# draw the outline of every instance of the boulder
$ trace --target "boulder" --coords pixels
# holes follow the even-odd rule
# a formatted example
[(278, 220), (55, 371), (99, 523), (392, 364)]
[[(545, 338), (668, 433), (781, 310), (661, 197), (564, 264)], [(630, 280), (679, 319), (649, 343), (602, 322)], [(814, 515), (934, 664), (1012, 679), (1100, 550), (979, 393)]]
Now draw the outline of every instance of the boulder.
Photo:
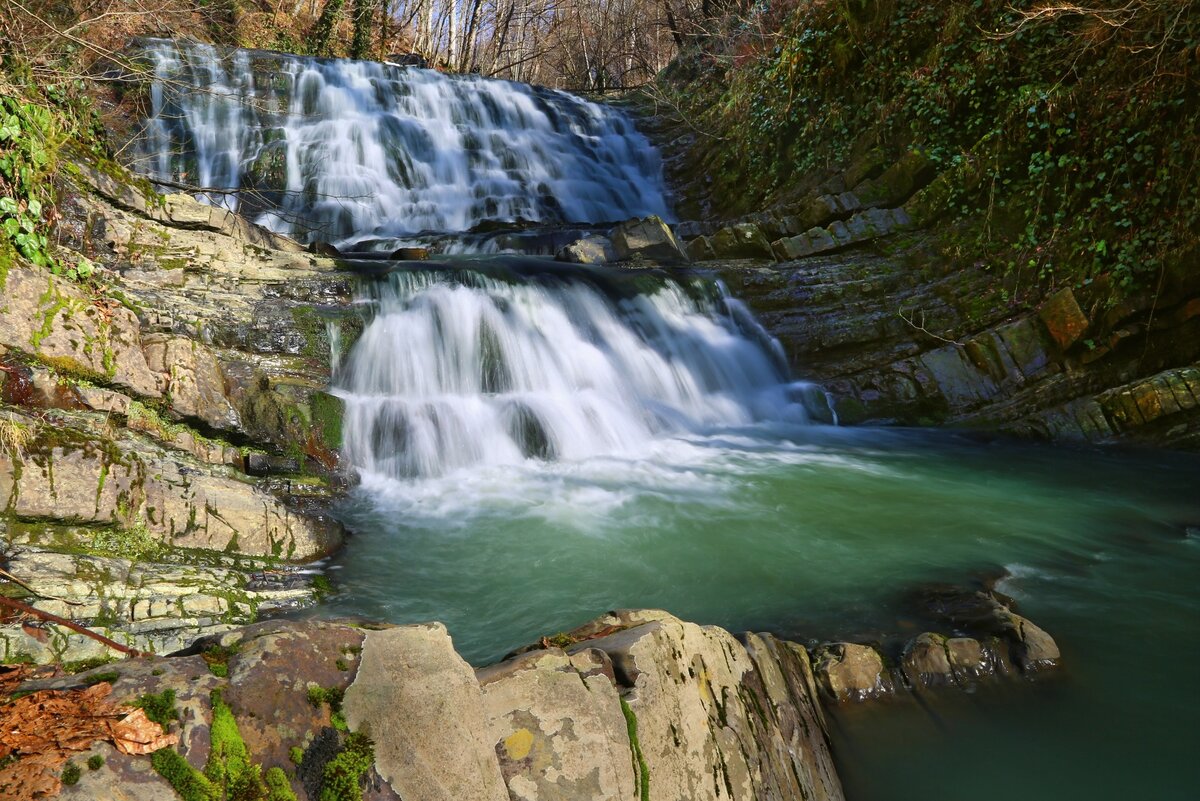
[(901, 663), (903, 672), (910, 685), (914, 687), (929, 687), (946, 685), (953, 682), (952, 670), (945, 642), (945, 637), (933, 633), (925, 632), (912, 639), (905, 647)]
[(824, 691), (836, 702), (861, 701), (888, 695), (893, 692), (893, 685), (885, 669), (882, 657), (873, 647), (852, 643), (835, 643), (820, 647), (814, 654), (814, 672)]
[(609, 654), (617, 674), (633, 684), (626, 698), (651, 783), (651, 797), (658, 799), (747, 799), (804, 797), (818, 799), (842, 798), (841, 786), (828, 764), (828, 747), (813, 707), (802, 661), (795, 649), (782, 646), (771, 638), (747, 636), (747, 647), (719, 628), (695, 626), (664, 614), (657, 620), (587, 643)]
[(586, 648), (569, 655), (558, 648), (534, 652), (477, 672), (483, 694), (483, 709), (489, 725), (489, 733), (510, 797), (516, 801), (533, 801), (550, 798), (583, 801), (599, 798), (614, 799), (631, 798), (631, 789), (638, 784), (628, 732), (608, 656), (600, 649)]
[(593, 236), (580, 239), (565, 246), (558, 251), (555, 257), (557, 261), (579, 264), (604, 264), (615, 260), (615, 252), (611, 241), (606, 237)]
[(773, 258), (770, 242), (759, 227), (752, 223), (742, 223), (720, 229), (711, 238), (712, 247), (717, 257), (724, 259), (769, 259)]
[(623, 261), (637, 257), (667, 264), (689, 262), (688, 255), (668, 225), (655, 215), (645, 218), (629, 220), (617, 226), (609, 233), (616, 259)]
[[(408, 801), (505, 801), (509, 798), (484, 710), (483, 693), (470, 666), (455, 652), (446, 628), (439, 623), (391, 628), (367, 633), (356, 678), (345, 693), (344, 708), (346, 722), (352, 730), (363, 732), (374, 740), (377, 772), (398, 796)], [(524, 737), (513, 743), (517, 751), (524, 750)]]
[(692, 261), (705, 261), (714, 260), (716, 256), (709, 238), (705, 236), (697, 236), (687, 244), (686, 252)]

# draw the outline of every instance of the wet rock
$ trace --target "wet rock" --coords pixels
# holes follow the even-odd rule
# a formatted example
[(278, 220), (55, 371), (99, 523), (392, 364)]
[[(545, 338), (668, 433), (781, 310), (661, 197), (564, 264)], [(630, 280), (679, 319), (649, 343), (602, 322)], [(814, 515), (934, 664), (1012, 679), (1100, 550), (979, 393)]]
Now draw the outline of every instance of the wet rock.
[(668, 225), (655, 215), (646, 218), (629, 220), (615, 227), (609, 234), (616, 258), (623, 261), (637, 257), (667, 264), (687, 262), (688, 256)]
[(770, 242), (757, 225), (750, 223), (743, 223), (720, 229), (711, 237), (711, 244), (716, 257), (725, 259), (769, 259), (773, 257)]
[(614, 260), (616, 255), (612, 243), (608, 238), (596, 236), (583, 238), (565, 246), (557, 252), (555, 257), (557, 261), (580, 264), (604, 264)]
[(836, 643), (820, 647), (814, 654), (814, 672), (824, 691), (836, 702), (861, 701), (885, 696), (893, 693), (893, 685), (879, 653), (869, 646), (852, 643)]
[(953, 683), (954, 679), (945, 637), (927, 632), (919, 635), (908, 643), (905, 647), (901, 663), (903, 673), (910, 685), (928, 687), (941, 686)]
[(972, 682), (994, 673), (992, 660), (978, 640), (965, 637), (953, 637), (946, 640), (945, 646), (950, 665), (955, 681), (962, 686), (967, 686)]
[(412, 261), (421, 261), (428, 260), (430, 253), (429, 248), (423, 247), (401, 247), (392, 252), (390, 256), (391, 260)]

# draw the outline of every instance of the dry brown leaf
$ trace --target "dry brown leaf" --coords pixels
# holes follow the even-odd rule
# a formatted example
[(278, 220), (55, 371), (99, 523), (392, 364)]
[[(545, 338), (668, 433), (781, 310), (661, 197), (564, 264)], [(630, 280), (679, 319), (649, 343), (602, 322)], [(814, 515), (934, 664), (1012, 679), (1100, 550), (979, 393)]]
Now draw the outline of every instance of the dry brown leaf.
[[(89, 750), (98, 741), (111, 740), (120, 752), (127, 754), (147, 754), (178, 742), (178, 734), (166, 734), (161, 725), (147, 719), (144, 710), (113, 702), (108, 698), (112, 689), (111, 683), (101, 682), (85, 689), (69, 690), (43, 690), (23, 696), (0, 707), (0, 757), (15, 755), (20, 758), (0, 772), (0, 801), (25, 801), (53, 797), (61, 790), (60, 771), (73, 753)], [(4, 681), (6, 674), (0, 672), (0, 681)]]
[(117, 749), (125, 754), (138, 755), (147, 754), (178, 743), (179, 739), (178, 733), (166, 734), (161, 725), (148, 719), (144, 710), (139, 708), (119, 721), (109, 723), (111, 738)]
[(65, 756), (55, 752), (49, 752), (41, 754), (34, 754), (24, 757), (0, 771), (0, 801), (30, 801), (54, 797), (60, 792), (62, 785), (59, 776), (61, 766), (67, 761)]

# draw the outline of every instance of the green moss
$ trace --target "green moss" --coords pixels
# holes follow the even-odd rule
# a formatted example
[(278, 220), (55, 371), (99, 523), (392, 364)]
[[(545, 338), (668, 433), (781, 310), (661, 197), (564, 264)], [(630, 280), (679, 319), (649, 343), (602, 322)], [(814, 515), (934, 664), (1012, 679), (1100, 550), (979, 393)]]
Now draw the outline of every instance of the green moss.
[(85, 679), (85, 684), (89, 686), (104, 682), (112, 683), (119, 679), (120, 674), (115, 671), (104, 671), (90, 676)]
[(297, 801), (297, 797), (291, 788), (285, 773), (278, 767), (272, 767), (267, 770), (264, 777), (268, 792), (267, 801)]
[(215, 645), (204, 651), (201, 655), (212, 674), (221, 678), (228, 678), (228, 660), (239, 651), (238, 645), (226, 646)]
[(212, 711), (210, 756), (204, 772), (209, 781), (228, 798), (262, 798), (266, 792), (259, 766), (251, 762), (247, 748), (231, 711), (224, 702), (220, 690), (214, 690), (210, 696)]
[(360, 733), (352, 733), (345, 737), (343, 749), (325, 764), (322, 776), (322, 783), (318, 801), (360, 801), (363, 797), (362, 787), (364, 775), (369, 771), (374, 763), (373, 744), (369, 738)]
[(89, 770), (94, 771), (99, 770), (105, 763), (104, 756), (96, 754), (89, 757), (86, 764)]
[(335, 667), (340, 671), (349, 671), (349, 666), (345, 659), (338, 658), (335, 663)]
[(165, 748), (151, 754), (151, 763), (154, 768), (173, 788), (184, 801), (219, 801), (220, 797), (216, 789), (204, 774), (192, 767), (185, 758), (172, 748)]
[(344, 407), (341, 400), (335, 396), (324, 392), (313, 393), (309, 403), (313, 429), (319, 436), (326, 447), (332, 450), (342, 446), (342, 423), (344, 415)]
[(640, 801), (649, 801), (649, 770), (638, 739), (638, 726), (636, 716), (624, 698), (619, 698), (621, 708), (627, 723), (627, 728), (631, 749), (631, 756), (635, 771), (638, 775), (638, 785), (636, 789), (639, 794)]
[(231, 709), (224, 701), (220, 690), (214, 690), (209, 697), (212, 709), (209, 757), (203, 772), (196, 770), (178, 752), (168, 748), (152, 754), (152, 765), (172, 786), (185, 801), (295, 801), (296, 797), (291, 789), (286, 776), (279, 768), (271, 768), (264, 777), (261, 766), (252, 761)]
[(164, 730), (170, 731), (171, 721), (178, 720), (179, 714), (176, 705), (176, 692), (172, 689), (167, 689), (157, 694), (144, 694), (130, 705), (144, 709), (147, 718), (163, 726)]
[(73, 762), (68, 761), (63, 768), (61, 774), (61, 780), (64, 785), (71, 786), (77, 784), (82, 776), (82, 769)]
[(298, 746), (292, 746), (289, 751), (289, 758), (297, 767), (303, 763), (304, 755), (304, 750)]

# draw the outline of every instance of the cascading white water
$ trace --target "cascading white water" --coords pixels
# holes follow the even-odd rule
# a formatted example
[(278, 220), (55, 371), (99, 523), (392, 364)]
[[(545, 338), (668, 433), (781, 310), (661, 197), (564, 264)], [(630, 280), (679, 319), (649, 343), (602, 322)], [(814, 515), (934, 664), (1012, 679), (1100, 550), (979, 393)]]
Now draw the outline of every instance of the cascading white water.
[(338, 376), (338, 394), (345, 400), (344, 447), (348, 459), (366, 475), (396, 479), (439, 476), (461, 468), (524, 463), (528, 460), (573, 461), (608, 455), (635, 456), (658, 437), (771, 420), (807, 421), (805, 399), (823, 407), (823, 396), (805, 398), (802, 385), (788, 385), (778, 361), (763, 345), (760, 331), (744, 330), (722, 296), (699, 300), (674, 281), (661, 281), (651, 290), (616, 298), (587, 280), (538, 277), (516, 283), (465, 270), (457, 272), (400, 271), (374, 287), (374, 314)]
[(316, 59), (245, 50), (221, 50), (200, 43), (150, 40), (143, 48), (154, 69), (150, 114), (140, 144), (144, 168), (152, 179), (223, 191), (200, 196), (236, 209), (275, 230), (302, 238), (350, 243), (367, 238), (388, 238), (421, 231), (464, 231), (486, 220), (526, 220), (542, 222), (605, 222), (652, 214), (667, 216), (659, 155), (622, 112), (560, 91), (475, 76), (445, 76), (435, 71), (360, 61)]

